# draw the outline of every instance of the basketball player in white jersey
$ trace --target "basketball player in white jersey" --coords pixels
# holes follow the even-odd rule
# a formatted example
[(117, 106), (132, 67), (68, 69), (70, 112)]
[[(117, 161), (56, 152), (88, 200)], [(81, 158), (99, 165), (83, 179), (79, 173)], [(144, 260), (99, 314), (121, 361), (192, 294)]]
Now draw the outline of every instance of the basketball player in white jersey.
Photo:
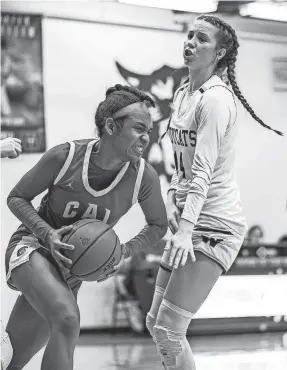
[[(235, 31), (228, 24), (216, 17), (202, 15), (197, 18), (194, 28), (189, 32), (184, 47), (184, 61), (189, 70), (189, 80), (175, 92), (173, 111), (168, 127), (168, 131), (173, 147), (176, 170), (173, 176), (168, 193), (167, 210), (169, 226), (173, 234), (166, 246), (157, 280), (153, 303), (147, 318), (147, 326), (153, 338), (165, 369), (171, 370), (195, 370), (195, 365), (191, 349), (186, 338), (186, 332), (193, 316), (204, 302), (219, 277), (229, 269), (242, 245), (246, 229), (246, 224), (241, 205), (239, 193), (234, 174), (236, 128), (236, 107), (234, 97), (234, 93), (253, 118), (266, 128), (271, 129), (259, 119), (242, 95), (237, 85), (234, 72), (236, 59), (239, 46)], [(231, 88), (224, 83), (221, 76), (226, 69)]]

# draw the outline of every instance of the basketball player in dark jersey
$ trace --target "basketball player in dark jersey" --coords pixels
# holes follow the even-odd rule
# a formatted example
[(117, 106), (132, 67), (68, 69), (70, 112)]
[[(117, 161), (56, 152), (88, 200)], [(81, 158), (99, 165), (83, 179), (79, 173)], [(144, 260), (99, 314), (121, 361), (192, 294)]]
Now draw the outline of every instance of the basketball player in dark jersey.
[[(73, 366), (73, 354), (80, 330), (79, 311), (76, 298), (81, 282), (70, 275), (66, 267), (71, 261), (64, 256), (61, 250), (75, 248), (61, 241), (63, 235), (72, 228), (72, 224), (78, 220), (86, 218), (96, 218), (112, 226), (138, 201), (144, 213), (147, 224), (140, 233), (122, 247), (122, 255), (124, 259), (158, 242), (167, 232), (167, 220), (158, 177), (154, 169), (140, 157), (149, 143), (149, 134), (152, 129), (152, 122), (147, 105), (155, 105), (151, 98), (135, 88), (118, 85), (107, 90), (105, 100), (99, 104), (95, 117), (99, 140), (80, 140), (59, 145), (49, 150), (40, 160), (19, 182), (11, 192), (8, 198), (8, 206), (22, 224), (12, 236), (6, 252), (7, 283), (11, 288), (21, 291), (10, 317), (6, 330), (10, 338), (13, 349), (13, 356), (8, 369), (22, 369), (35, 354), (47, 343), (42, 362), (41, 370), (71, 370)], [(31, 204), (31, 199), (48, 189), (37, 211)]]

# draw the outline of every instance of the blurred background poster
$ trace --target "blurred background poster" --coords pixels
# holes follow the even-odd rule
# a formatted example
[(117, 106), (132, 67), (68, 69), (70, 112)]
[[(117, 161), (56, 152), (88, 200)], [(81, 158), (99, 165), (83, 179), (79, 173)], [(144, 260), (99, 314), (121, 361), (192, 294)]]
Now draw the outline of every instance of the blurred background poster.
[(42, 51), (42, 30), (41, 25), (42, 17), (37, 15), (18, 14), (2, 12), (1, 17), (1, 111), (1, 139), (10, 136), (22, 139), (23, 152), (30, 153), (44, 152), (46, 148), (45, 141), (45, 130), (44, 107), (43, 84)]

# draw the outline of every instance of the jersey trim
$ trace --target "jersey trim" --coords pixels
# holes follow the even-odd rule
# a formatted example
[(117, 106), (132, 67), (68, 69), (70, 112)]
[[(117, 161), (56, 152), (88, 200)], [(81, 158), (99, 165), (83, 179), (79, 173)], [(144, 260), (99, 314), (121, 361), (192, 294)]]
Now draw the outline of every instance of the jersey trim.
[(222, 87), (229, 91), (231, 93), (235, 107), (235, 118), (233, 124), (234, 125), (237, 119), (237, 108), (235, 99), (235, 95), (233, 91), (227, 86), (219, 84), (215, 85), (209, 86), (204, 86), (199, 89), (199, 90), (202, 94), (202, 96), (204, 92), (213, 88), (214, 87)]
[(82, 181), (85, 188), (89, 193), (95, 197), (99, 197), (105, 195), (115, 187), (121, 180), (125, 174), (131, 162), (127, 162), (122, 168), (112, 183), (105, 189), (98, 191), (95, 190), (90, 187), (88, 180), (88, 170), (89, 162), (93, 146), (98, 140), (93, 140), (88, 143), (84, 159), (82, 174)]
[(135, 185), (134, 190), (132, 201), (132, 205), (133, 205), (137, 202), (138, 198), (138, 196), (141, 184), (144, 171), (145, 165), (145, 161), (142, 157), (140, 160), (140, 164), (136, 181)]
[(72, 161), (75, 151), (75, 143), (73, 142), (68, 142), (70, 146), (70, 148), (68, 156), (64, 164), (54, 182), (53, 185), (56, 185), (65, 174), (69, 167)]
[(221, 84), (217, 84), (217, 85), (208, 86), (204, 86), (204, 84), (200, 89), (199, 87), (199, 91), (203, 94), (206, 91), (212, 88), (217, 87), (222, 87), (226, 89), (233, 95), (234, 95), (233, 91), (229, 88), (226, 86)]

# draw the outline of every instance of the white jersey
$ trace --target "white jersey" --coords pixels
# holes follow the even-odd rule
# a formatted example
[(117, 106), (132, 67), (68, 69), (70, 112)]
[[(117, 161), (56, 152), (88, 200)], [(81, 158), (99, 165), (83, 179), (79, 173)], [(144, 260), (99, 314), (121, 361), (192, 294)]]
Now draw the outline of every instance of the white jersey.
[(236, 124), (236, 107), (233, 93), (219, 77), (214, 75), (198, 90), (192, 93), (188, 92), (189, 84), (185, 84), (176, 91), (174, 101), (173, 112), (169, 126), (169, 135), (173, 146), (176, 171), (172, 179), (170, 189), (175, 189), (176, 205), (182, 209), (182, 217), (199, 226), (223, 229), (231, 229), (240, 234), (246, 233), (246, 222), (242, 210), (239, 192), (235, 177), (235, 141), (237, 133)]

